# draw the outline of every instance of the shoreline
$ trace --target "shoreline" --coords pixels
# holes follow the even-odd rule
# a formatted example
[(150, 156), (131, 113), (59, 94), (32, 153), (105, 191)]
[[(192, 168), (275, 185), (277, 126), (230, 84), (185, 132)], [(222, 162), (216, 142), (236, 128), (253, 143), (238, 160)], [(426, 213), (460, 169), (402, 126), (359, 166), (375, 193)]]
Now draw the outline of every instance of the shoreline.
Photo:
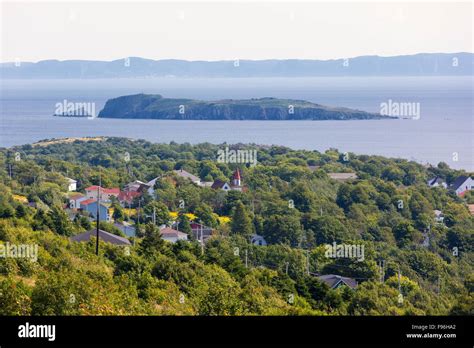
[[(90, 137), (71, 137), (47, 139), (25, 144), (9, 146), (10, 147), (0, 147), (0, 149), (15, 150), (25, 146), (40, 147), (45, 147), (58, 144), (69, 144), (76, 141), (83, 142), (99, 142), (106, 141), (110, 139), (125, 139), (134, 142), (143, 141), (143, 140), (154, 145), (168, 145), (173, 142), (179, 144), (189, 143), (193, 146), (208, 143), (215, 145), (229, 146), (236, 145), (250, 146), (263, 149), (275, 146), (285, 148), (296, 151), (316, 151), (320, 153), (333, 149), (338, 150), (336, 147), (329, 147), (323, 150), (318, 150), (314, 149), (310, 150), (301, 148), (297, 148), (278, 144), (261, 144), (249, 142), (245, 143), (239, 142), (235, 143), (219, 142), (214, 142), (208, 141), (199, 143), (183, 142), (172, 141), (168, 142), (157, 142), (144, 139), (130, 137), (110, 136), (92, 136)], [(378, 156), (393, 160), (401, 160), (418, 164), (426, 168), (437, 167), (440, 162), (436, 163), (425, 162), (403, 157), (395, 157), (370, 153), (362, 153), (350, 151), (348, 153), (353, 153), (358, 156), (366, 155), (369, 156)], [(456, 167), (448, 166), (452, 169), (459, 170), (474, 174), (474, 170), (463, 167)]]

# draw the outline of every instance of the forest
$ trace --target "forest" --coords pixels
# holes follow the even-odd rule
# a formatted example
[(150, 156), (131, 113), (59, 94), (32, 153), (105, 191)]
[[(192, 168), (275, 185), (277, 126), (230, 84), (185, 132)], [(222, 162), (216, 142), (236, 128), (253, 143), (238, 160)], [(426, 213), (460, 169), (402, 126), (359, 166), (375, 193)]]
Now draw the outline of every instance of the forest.
[[(461, 175), (473, 176), (440, 162), (437, 166), (426, 166), (407, 160), (340, 152), (334, 148), (323, 152), (247, 144), (159, 144), (123, 138), (96, 138), (68, 141), (52, 140), (0, 150), (0, 245), (38, 245), (37, 259), (0, 256), (0, 315), (342, 315), (347, 316), (406, 315), (472, 315), (474, 311), (473, 239), (474, 221), (467, 204), (474, 204), (474, 194), (471, 190), (461, 197), (448, 188), (427, 186), (428, 179), (438, 177), (450, 184)], [(80, 243), (71, 241), (71, 237), (95, 228), (95, 221), (82, 212), (68, 213), (68, 185), (66, 177), (77, 180), (77, 192), (91, 185), (122, 188), (134, 180), (147, 182), (157, 177), (153, 195), (145, 193), (125, 207), (113, 200), (113, 221), (128, 222), (136, 229), (129, 248), (100, 241), (99, 255), (95, 255), (95, 241)], [(181, 168), (205, 182), (229, 182), (238, 168), (244, 189), (227, 191), (199, 185), (174, 173)], [(257, 165), (217, 161), (218, 153), (225, 148), (256, 151)], [(364, 258), (327, 257), (327, 244), (363, 245)], [(178, 220), (179, 230), (189, 234), (189, 239), (171, 243), (160, 237), (160, 225), (170, 225)], [(190, 231), (190, 215), (214, 230), (213, 234), (204, 245)], [(318, 277), (330, 274), (357, 280), (357, 287), (341, 286), (333, 288)], [(113, 234), (127, 237), (111, 222), (100, 222), (100, 228)], [(335, 180), (329, 173), (356, 173), (356, 179)], [(249, 239), (254, 235), (262, 236), (268, 245), (254, 245)], [(435, 211), (442, 211), (443, 221), (436, 218)]]

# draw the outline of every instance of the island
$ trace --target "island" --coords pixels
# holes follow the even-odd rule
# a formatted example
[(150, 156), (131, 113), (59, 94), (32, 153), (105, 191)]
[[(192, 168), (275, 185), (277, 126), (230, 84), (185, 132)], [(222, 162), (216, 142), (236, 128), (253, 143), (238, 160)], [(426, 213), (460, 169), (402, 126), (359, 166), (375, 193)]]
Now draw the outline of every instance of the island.
[(166, 98), (160, 95), (137, 94), (118, 97), (108, 100), (98, 116), (100, 118), (145, 119), (192, 120), (357, 120), (380, 119), (394, 119), (390, 117), (368, 112), (346, 108), (325, 106), (307, 101), (302, 100), (282, 99), (267, 97), (263, 98), (240, 100), (229, 99), (214, 101), (209, 101), (175, 98)]

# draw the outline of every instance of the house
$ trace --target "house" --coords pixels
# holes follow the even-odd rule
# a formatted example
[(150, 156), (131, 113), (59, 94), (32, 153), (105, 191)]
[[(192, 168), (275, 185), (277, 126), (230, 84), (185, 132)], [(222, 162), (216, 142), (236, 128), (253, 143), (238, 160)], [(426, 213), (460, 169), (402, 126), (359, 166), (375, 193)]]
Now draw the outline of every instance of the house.
[(80, 208), (80, 204), (81, 202), (86, 200), (88, 198), (83, 195), (84, 194), (78, 193), (74, 193), (70, 195), (69, 196), (69, 203), (68, 207), (71, 209), (78, 209)]
[(150, 188), (148, 184), (138, 180), (136, 180), (132, 182), (125, 185), (124, 190), (126, 192), (135, 192), (142, 193), (146, 191)]
[(117, 198), (120, 193), (120, 192), (119, 188), (103, 188), (99, 186), (94, 185), (89, 187), (85, 189), (87, 199), (93, 199), (97, 200), (97, 195), (99, 190), (100, 194), (100, 200), (104, 202), (110, 202), (112, 196)]
[(178, 169), (180, 170), (174, 170), (173, 172), (179, 177), (187, 179), (198, 185), (200, 185), (200, 181), (201, 182), (200, 178), (182, 169)]
[(468, 191), (473, 189), (474, 185), (474, 181), (471, 177), (467, 176), (460, 176), (450, 185), (450, 189), (454, 191), (458, 196), (462, 196)]
[(73, 179), (66, 177), (66, 179), (68, 183), (68, 191), (76, 191), (77, 189), (77, 181)]
[(187, 234), (171, 228), (169, 227), (165, 227), (160, 229), (160, 233), (162, 238), (167, 241), (173, 243), (175, 243), (180, 240), (188, 240), (188, 236)]
[(149, 188), (148, 189), (148, 193), (149, 195), (154, 196), (154, 191), (155, 193), (154, 187), (156, 183), (157, 180), (161, 178), (159, 177), (157, 177), (147, 182), (146, 184)]
[(229, 183), (223, 181), (218, 179), (219, 180), (214, 181), (214, 182), (211, 187), (213, 189), (220, 189), (227, 192), (228, 191), (232, 189)]
[(134, 199), (141, 196), (141, 193), (136, 191), (121, 191), (117, 197), (118, 200), (121, 204), (123, 206), (131, 205)]
[(201, 187), (207, 187), (212, 188), (212, 185), (215, 183), (211, 181), (212, 182), (206, 181), (200, 181), (202, 182), (198, 185)]
[(444, 180), (444, 179), (441, 178), (437, 176), (427, 181), (427, 184), (430, 188), (439, 187), (447, 188), (447, 184)]
[(125, 221), (121, 223), (114, 223), (114, 226), (120, 230), (126, 235), (129, 237), (135, 237), (135, 230), (136, 232), (135, 226)]
[(210, 227), (200, 224), (196, 222), (191, 222), (190, 224), (194, 238), (199, 241), (202, 239), (203, 242), (206, 243), (208, 239), (212, 236), (214, 230)]
[[(99, 239), (105, 242), (110, 243), (116, 245), (122, 245), (126, 246), (131, 245), (130, 241), (126, 238), (119, 236), (113, 234), (99, 229)], [(86, 242), (97, 236), (97, 232), (95, 228), (91, 230), (81, 234), (76, 235), (70, 238), (71, 241), (80, 242)]]
[(244, 191), (244, 186), (242, 185), (242, 181), (239, 169), (237, 169), (233, 174), (230, 184), (219, 179), (214, 182), (211, 187), (213, 189), (220, 189), (226, 192), (230, 190), (243, 191)]
[(349, 172), (347, 173), (327, 173), (327, 174), (331, 179), (336, 180), (342, 182), (344, 182), (348, 180), (354, 180), (358, 178), (358, 176), (354, 173)]
[[(93, 199), (87, 199), (85, 200), (80, 202), (80, 208), (84, 211), (88, 212), (94, 220), (95, 219), (97, 218), (97, 207), (98, 203), (97, 200)], [(111, 221), (111, 216), (110, 209), (109, 205), (106, 204), (101, 202), (99, 206), (99, 220), (102, 221)]]
[(252, 244), (260, 246), (267, 246), (267, 242), (266, 241), (262, 236), (255, 234), (251, 236), (251, 240), (250, 240)]
[(325, 283), (332, 289), (336, 289), (342, 286), (347, 286), (352, 289), (355, 289), (358, 285), (357, 281), (356, 280), (352, 278), (339, 276), (339, 275), (330, 274), (328, 275), (324, 275), (318, 276), (318, 279)]
[(433, 210), (435, 217), (435, 221), (438, 223), (443, 223), (444, 221), (444, 213), (443, 215), (442, 211), (438, 210)]

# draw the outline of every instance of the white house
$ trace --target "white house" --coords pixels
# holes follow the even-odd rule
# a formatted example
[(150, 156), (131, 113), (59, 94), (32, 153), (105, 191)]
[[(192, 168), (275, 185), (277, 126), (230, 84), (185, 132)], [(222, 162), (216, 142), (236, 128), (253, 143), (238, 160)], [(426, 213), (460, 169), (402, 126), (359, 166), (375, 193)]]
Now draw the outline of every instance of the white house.
[(233, 174), (232, 179), (230, 184), (219, 179), (214, 182), (211, 187), (213, 189), (220, 189), (226, 192), (231, 190), (242, 191), (244, 190), (244, 186), (242, 185), (241, 174), (240, 176), (240, 171), (237, 169)]
[(474, 181), (471, 177), (465, 176), (460, 176), (451, 184), (450, 188), (459, 196), (462, 196), (468, 191), (472, 190), (474, 186)]
[(266, 241), (262, 236), (255, 234), (251, 236), (251, 243), (255, 245), (262, 246), (267, 246), (267, 242)]
[(155, 193), (154, 187), (156, 183), (157, 180), (161, 178), (159, 177), (157, 177), (151, 180), (146, 183), (149, 187), (148, 190), (148, 194), (153, 197), (154, 197), (154, 191)]
[(439, 187), (447, 188), (447, 183), (441, 178), (437, 176), (433, 178), (432, 178), (427, 181), (427, 184), (430, 188)]
[(218, 179), (219, 180), (214, 181), (214, 182), (211, 187), (213, 189), (220, 189), (227, 192), (228, 191), (232, 190), (232, 189), (229, 183), (222, 181)]
[(160, 232), (162, 239), (172, 243), (175, 243), (180, 240), (188, 240), (188, 236), (187, 234), (173, 229), (168, 227), (163, 227), (165, 228), (160, 229)]
[(112, 196), (118, 198), (118, 197), (120, 193), (120, 189), (118, 188), (103, 188), (95, 185), (89, 187), (85, 189), (87, 198), (89, 199), (93, 199), (97, 200), (98, 192), (99, 190), (100, 192), (100, 198), (102, 202), (108, 202), (110, 201)]
[(66, 179), (68, 183), (68, 191), (76, 191), (77, 189), (77, 181), (73, 179), (66, 177)]

